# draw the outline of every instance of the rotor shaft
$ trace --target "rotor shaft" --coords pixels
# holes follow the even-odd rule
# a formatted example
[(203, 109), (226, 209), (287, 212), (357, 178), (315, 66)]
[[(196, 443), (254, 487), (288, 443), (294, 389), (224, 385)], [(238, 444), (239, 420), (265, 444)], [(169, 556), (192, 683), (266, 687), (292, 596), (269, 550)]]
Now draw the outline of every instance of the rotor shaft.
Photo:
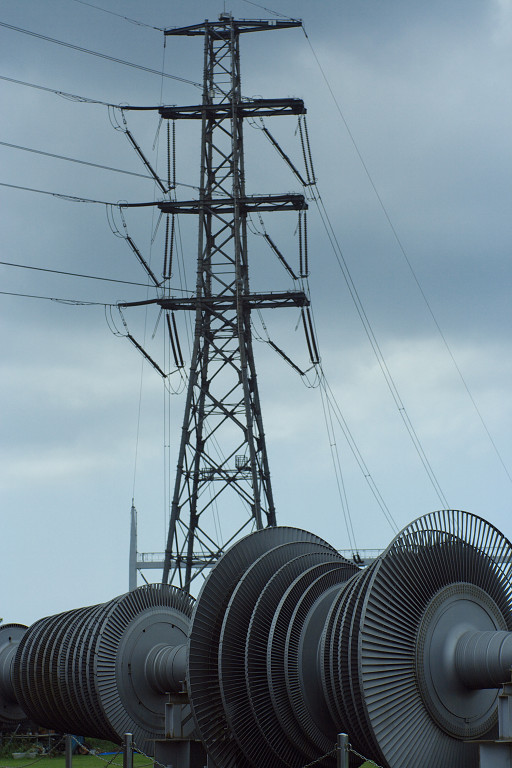
[(512, 632), (502, 631), (466, 631), (460, 638), (457, 643), (454, 657), (457, 674), (466, 687), (472, 689), (497, 688), (510, 679), (512, 663)]
[(184, 643), (176, 646), (168, 645), (163, 645), (157, 646), (150, 651), (146, 660), (145, 667), (146, 677), (149, 683), (157, 693), (179, 692), (186, 678), (186, 659), (187, 645)]

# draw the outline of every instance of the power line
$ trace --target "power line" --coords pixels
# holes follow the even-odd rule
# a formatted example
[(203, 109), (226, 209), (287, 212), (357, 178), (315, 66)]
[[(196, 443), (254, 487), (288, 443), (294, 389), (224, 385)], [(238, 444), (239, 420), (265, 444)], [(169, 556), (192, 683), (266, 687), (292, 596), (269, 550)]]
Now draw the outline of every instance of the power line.
[(39, 267), (8, 262), (4, 261), (0, 261), (0, 265), (51, 273), (65, 276), (69, 276), (110, 282), (131, 285), (142, 287), (147, 287), (147, 283), (143, 283), (118, 279), (75, 273), (47, 268)]
[(58, 40), (45, 35), (11, 25), (0, 21), (0, 26), (15, 31), (25, 34), (75, 50), (80, 52), (99, 57), (103, 59), (134, 68), (153, 74), (175, 80), (192, 85), (199, 88), (202, 88), (201, 84), (191, 80), (163, 72), (131, 62), (111, 56), (63, 41)]
[(412, 423), (394, 381), (354, 283), (347, 264), (344, 255), (321, 197), (317, 189), (314, 200), (335, 257), (346, 284), (355, 307), (389, 390), (404, 424), (427, 475), (439, 499), (446, 509), (449, 505)]
[(52, 196), (70, 201), (107, 205), (118, 205), (105, 201), (74, 196), (62, 193), (58, 193), (24, 186), (11, 184), (3, 182), (0, 182), (0, 186), (47, 195)]
[(101, 169), (138, 177), (154, 181), (153, 177), (148, 175), (121, 169), (75, 158), (60, 155), (36, 149), (0, 141), (0, 145), (49, 157), (85, 165)]
[(158, 205), (158, 202), (135, 203), (115, 202), (107, 201), (82, 197), (70, 195), (65, 193), (60, 193), (19, 185), (12, 184), (4, 182), (0, 182), (0, 186), (15, 189), (37, 193), (55, 197), (69, 201), (93, 204), (98, 204), (113, 207), (125, 208), (142, 207), (149, 207)]
[[(147, 288), (149, 284), (143, 283), (99, 276), (87, 275), (79, 273), (75, 273), (59, 270), (15, 263), (0, 261), (0, 265), (45, 272), (58, 274), (62, 275), (110, 282), (121, 284), (124, 284)], [(184, 293), (188, 295), (192, 295), (192, 291), (184, 289), (173, 287), (173, 293)]]
[(294, 21), (298, 19), (282, 14), (272, 9), (258, 3), (254, 2), (251, 0), (242, 0), (252, 6), (257, 7), (270, 13), (278, 17), (285, 19)]
[(322, 366), (320, 366), (320, 388), (329, 404), (333, 414), (341, 429), (355, 459), (368, 485), (387, 521), (396, 534), (399, 530), (396, 522), (392, 514), (382, 496), (367, 466), (354, 438), (331, 388), (328, 382)]
[(332, 419), (332, 410), (329, 401), (325, 401), (323, 388), (320, 387), (321, 400), (324, 418), (334, 471), (339, 498), (344, 518), (348, 538), (350, 547), (353, 551), (357, 551), (357, 546), (351, 513), (349, 508), (342, 468)]
[(144, 27), (158, 31), (162, 32), (166, 31), (162, 28), (153, 26), (148, 24), (123, 15), (107, 9), (101, 7), (91, 3), (84, 0), (75, 0), (73, 1), (117, 17), (125, 20), (138, 26)]
[(508, 478), (512, 484), (512, 476), (507, 467), (473, 396), (437, 319), (426, 294), (417, 276), (401, 240), (361, 153), (325, 72), (315, 51), (304, 27), (303, 28), (304, 34), (327, 87), (364, 171), (397, 244), (430, 315), (456, 370), (486, 434), (498, 459)]
[(378, 363), (400, 415), (428, 477), (439, 499), (446, 509), (449, 506), (444, 494), (403, 403), (393, 378), (389, 369), (353, 280), (342, 250), (315, 181), (313, 185), (307, 185), (312, 191), (311, 199), (315, 202), (323, 225), (339, 267), (344, 278), (351, 297)]
[(0, 295), (5, 295), (17, 297), (23, 297), (27, 298), (47, 300), (70, 305), (81, 306), (91, 306), (114, 307), (117, 305), (102, 302), (88, 301), (84, 301), (80, 300), (45, 296), (11, 292), (5, 291), (0, 291)]
[[(104, 165), (66, 156), (59, 155), (54, 153), (50, 153), (45, 151), (1, 141), (0, 142), (0, 146), (3, 146), (46, 156), (54, 159), (58, 159), (85, 165), (137, 177), (149, 180), (154, 182), (154, 177), (148, 175)], [(197, 186), (180, 182), (175, 182), (176, 186), (186, 187), (192, 189), (198, 189)]]
[(119, 105), (112, 104), (108, 102), (93, 99), (62, 91), (16, 79), (1, 75), (0, 74), (0, 79), (9, 82), (44, 91), (53, 93), (62, 97), (81, 102), (97, 104), (117, 108)]

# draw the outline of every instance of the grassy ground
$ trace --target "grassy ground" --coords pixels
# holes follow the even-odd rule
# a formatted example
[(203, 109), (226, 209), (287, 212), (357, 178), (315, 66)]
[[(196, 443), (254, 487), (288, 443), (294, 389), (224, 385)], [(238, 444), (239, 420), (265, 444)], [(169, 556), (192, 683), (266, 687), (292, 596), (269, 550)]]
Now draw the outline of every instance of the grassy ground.
[[(43, 756), (30, 761), (22, 759), (14, 759), (11, 757), (0, 757), (0, 768), (64, 768), (65, 764), (65, 758), (62, 754), (57, 756)], [(72, 762), (73, 768), (108, 768), (122, 768), (123, 761), (122, 754), (116, 756), (112, 755), (97, 756), (99, 755), (73, 755)], [(134, 757), (134, 768), (149, 768), (153, 763), (143, 756), (136, 754)]]
[[(55, 757), (42, 757), (31, 761), (19, 760), (0, 756), (0, 768), (33, 768), (65, 768), (65, 757), (60, 755)], [(72, 762), (73, 768), (107, 768), (108, 762), (112, 760), (108, 768), (122, 768), (122, 753), (115, 757), (112, 755), (107, 756), (83, 755), (74, 755)], [(134, 768), (148, 768), (153, 765), (145, 756), (135, 754), (134, 757)], [(360, 768), (375, 768), (373, 763), (365, 762)]]
[[(34, 737), (30, 739), (16, 738), (9, 740), (4, 737), (4, 742), (0, 748), (0, 768), (65, 768), (64, 744), (62, 740), (53, 747), (54, 751), (47, 755), (43, 754), (33, 758), (26, 758), (14, 759), (11, 753), (24, 752), (36, 748), (36, 741)], [(101, 752), (109, 754), (73, 754), (72, 759), (72, 768), (122, 768), (123, 762), (123, 756), (119, 746), (110, 742), (93, 739), (87, 739), (87, 747), (99, 753)], [(152, 760), (140, 754), (134, 754), (133, 758), (134, 768), (152, 768), (153, 764)], [(37, 738), (37, 743), (42, 747), (49, 748), (48, 737), (44, 734)]]
[[(65, 768), (65, 760), (64, 756), (49, 757), (43, 757), (33, 761), (15, 760), (11, 758), (0, 757), (0, 768), (42, 768)], [(122, 768), (122, 753), (116, 757), (112, 755), (102, 757), (91, 755), (79, 755), (73, 756), (72, 764), (73, 768), (107, 768), (108, 761), (113, 759), (108, 768)], [(149, 760), (141, 755), (134, 755), (134, 768), (148, 768), (153, 764)], [(360, 768), (375, 768), (373, 763), (365, 762)]]
[[(10, 744), (11, 749), (4, 746), (0, 754), (0, 768), (65, 768), (65, 757), (62, 752), (54, 755), (42, 755), (32, 759), (15, 759), (11, 756), (13, 751), (24, 751), (30, 749), (31, 743), (19, 744)], [(88, 754), (83, 755), (77, 754), (72, 756), (72, 768), (123, 768), (123, 757), (122, 752), (117, 753), (118, 747), (112, 744), (99, 742), (89, 745), (99, 750), (103, 749), (113, 753), (100, 755)], [(141, 754), (134, 754), (133, 759), (134, 768), (152, 768), (154, 762)], [(365, 762), (359, 768), (375, 768), (375, 763)]]
[[(22, 768), (34, 766), (34, 768), (65, 768), (65, 759), (62, 755), (55, 757), (43, 757), (37, 760), (34, 760), (29, 763), (22, 760), (15, 760), (11, 758), (0, 757), (0, 768)], [(103, 756), (101, 757), (89, 755), (78, 755), (73, 757), (72, 764), (73, 768), (107, 768), (107, 762), (114, 756)], [(149, 760), (141, 755), (134, 755), (134, 768), (148, 768), (153, 764)], [(114, 759), (108, 768), (122, 768), (122, 755), (120, 754)], [(375, 768), (373, 763), (365, 762), (360, 768)]]

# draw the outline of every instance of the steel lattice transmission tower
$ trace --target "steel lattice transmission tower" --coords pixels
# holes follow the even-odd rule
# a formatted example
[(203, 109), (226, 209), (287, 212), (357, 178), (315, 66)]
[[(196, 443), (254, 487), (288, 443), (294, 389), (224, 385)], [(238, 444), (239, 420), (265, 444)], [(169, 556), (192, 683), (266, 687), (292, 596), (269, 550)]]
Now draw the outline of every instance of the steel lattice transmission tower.
[[(166, 36), (204, 36), (204, 72), (202, 105), (160, 108), (163, 119), (202, 121), (199, 199), (161, 202), (158, 207), (166, 214), (192, 214), (198, 216), (199, 228), (196, 294), (192, 299), (163, 298), (158, 302), (166, 311), (189, 310), (195, 311), (195, 333), (163, 571), (163, 583), (171, 582), (188, 589), (196, 574), (211, 566), (241, 532), (276, 525), (276, 519), (251, 337), (251, 311), (256, 308), (308, 306), (309, 302), (303, 291), (250, 293), (247, 235), (247, 217), (250, 212), (303, 210), (307, 207), (302, 194), (248, 196), (245, 187), (243, 133), (244, 118), (279, 115), (301, 115), (306, 111), (300, 99), (242, 99), (241, 90), (239, 40), (242, 33), (300, 27), (300, 21), (239, 21), (224, 13), (218, 21), (165, 31)], [(233, 493), (244, 513), (225, 540), (206, 522), (218, 503), (221, 515)]]

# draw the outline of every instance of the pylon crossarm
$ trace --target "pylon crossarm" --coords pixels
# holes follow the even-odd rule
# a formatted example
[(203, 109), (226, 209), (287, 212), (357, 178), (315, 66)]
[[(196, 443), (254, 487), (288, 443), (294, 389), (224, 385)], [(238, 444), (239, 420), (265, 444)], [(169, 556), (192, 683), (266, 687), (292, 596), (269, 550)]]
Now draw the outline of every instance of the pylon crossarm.
[[(304, 103), (301, 99), (255, 99), (251, 100), (245, 100), (236, 106), (236, 117), (265, 117), (279, 115), (293, 115), (306, 114)], [(230, 103), (218, 104), (207, 104), (176, 107), (172, 106), (166, 106), (146, 108), (158, 110), (162, 118), (171, 120), (184, 119), (202, 119), (205, 115), (209, 117), (214, 116), (217, 121), (232, 118), (233, 108)]]
[(197, 214), (202, 211), (217, 215), (222, 214), (233, 214), (237, 207), (243, 214), (256, 211), (307, 210), (307, 204), (303, 195), (298, 194), (264, 195), (242, 197), (236, 200), (232, 197), (211, 198), (181, 201), (166, 200), (157, 202), (158, 206), (163, 213), (172, 213)]
[[(310, 301), (304, 292), (300, 291), (256, 293), (240, 296), (221, 296), (176, 298), (172, 297), (151, 300), (144, 303), (157, 303), (165, 309), (187, 309), (191, 310), (201, 308), (213, 313), (219, 307), (230, 309), (236, 309), (238, 304), (242, 304), (251, 309), (274, 308), (289, 306), (294, 306), (298, 307), (309, 306)], [(122, 307), (139, 305), (140, 302), (120, 304)]]
[(221, 313), (216, 311), (218, 306), (234, 310), (241, 302), (252, 309), (275, 308), (293, 306), (299, 307), (304, 306), (309, 306), (310, 300), (303, 291), (296, 292), (289, 291), (281, 293), (276, 292), (260, 293), (252, 293), (242, 297), (224, 296), (214, 296), (206, 297), (202, 296), (188, 297), (174, 297), (156, 298), (132, 302), (121, 302), (117, 305), (122, 308), (158, 304), (165, 309), (174, 310), (182, 309), (187, 310), (206, 309), (216, 317), (221, 317)]
[(236, 20), (232, 18), (230, 14), (221, 14), (221, 18), (217, 21), (213, 22), (209, 21), (194, 25), (182, 27), (170, 28), (164, 31), (164, 36), (200, 36), (208, 34), (215, 35), (218, 39), (222, 40), (223, 38), (230, 39), (234, 30), (238, 34), (247, 32), (262, 31), (267, 31), (297, 27), (302, 27), (302, 21), (293, 19), (287, 20)]

